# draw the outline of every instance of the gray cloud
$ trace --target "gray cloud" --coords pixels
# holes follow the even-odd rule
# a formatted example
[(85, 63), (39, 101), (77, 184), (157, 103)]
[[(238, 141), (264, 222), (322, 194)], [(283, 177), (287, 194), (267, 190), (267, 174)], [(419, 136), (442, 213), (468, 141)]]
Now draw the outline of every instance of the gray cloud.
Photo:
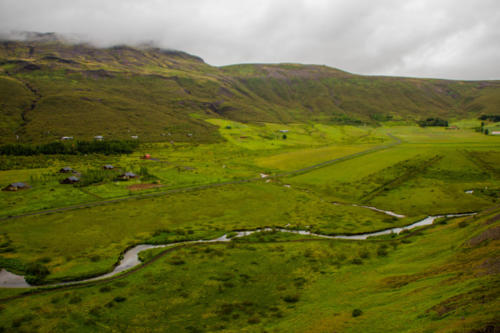
[(43, 0), (1, 0), (0, 5), (0, 32), (23, 31), (54, 32), (77, 35), (82, 39), (104, 46), (122, 43), (134, 44), (151, 41), (162, 47), (182, 50), (200, 56), (213, 65), (254, 62), (293, 62), (323, 64), (360, 74), (435, 77), (458, 79), (500, 79), (500, 28), (500, 2), (496, 0), (459, 1), (455, 0), (263, 0), (135, 0)]

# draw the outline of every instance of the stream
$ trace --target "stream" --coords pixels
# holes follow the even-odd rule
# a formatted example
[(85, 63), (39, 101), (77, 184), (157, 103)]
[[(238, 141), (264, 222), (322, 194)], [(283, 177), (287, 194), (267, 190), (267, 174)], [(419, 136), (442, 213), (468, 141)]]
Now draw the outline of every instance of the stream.
[[(365, 240), (369, 238), (393, 233), (398, 234), (402, 231), (433, 224), (434, 220), (443, 217), (457, 217), (473, 215), (477, 213), (461, 213), (459, 214), (452, 214), (429, 216), (422, 220), (406, 226), (387, 229), (380, 231), (351, 235), (339, 235), (333, 236), (314, 233), (306, 230), (293, 230), (281, 228), (263, 228), (247, 231), (239, 231), (231, 233), (231, 238), (226, 234), (214, 239), (208, 240), (200, 240), (188, 241), (159, 245), (141, 244), (127, 250), (124, 254), (118, 265), (110, 272), (96, 277), (83, 280), (64, 282), (40, 286), (33, 286), (27, 283), (24, 276), (14, 274), (4, 269), (0, 270), (0, 288), (25, 288), (50, 287), (70, 285), (99, 280), (109, 278), (135, 267), (142, 263), (139, 259), (138, 254), (143, 251), (158, 248), (164, 248), (197, 243), (206, 243), (229, 242), (233, 239), (247, 236), (256, 233), (274, 231), (313, 236), (320, 238), (333, 239), (356, 240)], [(373, 209), (373, 207), (363, 207), (366, 208)]]

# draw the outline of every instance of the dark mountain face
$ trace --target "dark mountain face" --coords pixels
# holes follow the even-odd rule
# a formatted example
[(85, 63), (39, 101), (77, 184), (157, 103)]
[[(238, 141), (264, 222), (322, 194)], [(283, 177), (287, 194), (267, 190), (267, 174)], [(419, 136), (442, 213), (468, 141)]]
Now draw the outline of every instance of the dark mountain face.
[(473, 118), (483, 114), (496, 114), (500, 99), (500, 81), (456, 81), (404, 78), (359, 76), (324, 66), (291, 64), (255, 64), (214, 67), (207, 64), (200, 58), (183, 52), (149, 47), (132, 47), (124, 45), (101, 49), (87, 44), (69, 44), (51, 35), (44, 35), (24, 41), (0, 41), (0, 142), (13, 142), (18, 135), (21, 141), (50, 141), (65, 135), (85, 139), (100, 135), (117, 138), (127, 138), (135, 134), (144, 140), (167, 140), (210, 142), (220, 140), (216, 128), (202, 119), (221, 117), (247, 122), (291, 122), (314, 121), (328, 123), (373, 124), (390, 119), (415, 121), (429, 117), (452, 118)]

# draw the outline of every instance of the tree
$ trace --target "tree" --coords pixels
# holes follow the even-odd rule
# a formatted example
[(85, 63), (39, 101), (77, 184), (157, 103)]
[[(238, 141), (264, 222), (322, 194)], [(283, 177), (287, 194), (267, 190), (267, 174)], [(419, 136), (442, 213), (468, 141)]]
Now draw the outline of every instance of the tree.
[(282, 137), (283, 140), (287, 139), (287, 135), (285, 134), (283, 134)]

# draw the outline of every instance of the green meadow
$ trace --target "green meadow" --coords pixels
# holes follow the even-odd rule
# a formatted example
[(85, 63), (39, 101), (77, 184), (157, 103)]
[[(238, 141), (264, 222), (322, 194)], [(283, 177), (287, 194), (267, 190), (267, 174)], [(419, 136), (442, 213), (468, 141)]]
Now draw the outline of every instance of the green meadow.
[[(30, 189), (0, 192), (0, 267), (25, 276), (34, 266), (46, 271), (36, 282), (40, 289), (0, 289), (0, 327), (6, 331), (72, 332), (119, 331), (220, 332), (384, 332), (449, 332), (485, 329), (498, 321), (498, 239), (500, 175), (500, 138), (476, 132), (474, 127), (451, 130), (389, 124), (380, 127), (313, 124), (254, 124), (218, 119), (208, 119), (224, 140), (216, 143), (142, 142), (137, 150), (127, 155), (99, 155), (1, 156), (0, 185), (21, 181), (30, 184)], [(181, 245), (142, 252), (143, 267), (115, 278), (71, 287), (42, 287), (55, 282), (80, 280), (110, 272), (125, 250), (139, 244), (162, 244), (235, 235), (235, 231), (274, 228), (302, 230), (325, 235), (350, 235), (404, 226), (431, 215), (478, 211), (476, 216), (442, 219), (424, 229), (360, 241), (332, 239), (273, 231), (252, 234), (223, 243)], [(75, 169), (82, 183), (60, 184), (67, 175), (58, 172), (64, 165)], [(125, 182), (116, 176), (129, 170), (140, 176)], [(362, 206), (370, 206), (404, 215), (399, 218)], [(103, 164), (113, 164), (115, 170), (102, 170)]]

